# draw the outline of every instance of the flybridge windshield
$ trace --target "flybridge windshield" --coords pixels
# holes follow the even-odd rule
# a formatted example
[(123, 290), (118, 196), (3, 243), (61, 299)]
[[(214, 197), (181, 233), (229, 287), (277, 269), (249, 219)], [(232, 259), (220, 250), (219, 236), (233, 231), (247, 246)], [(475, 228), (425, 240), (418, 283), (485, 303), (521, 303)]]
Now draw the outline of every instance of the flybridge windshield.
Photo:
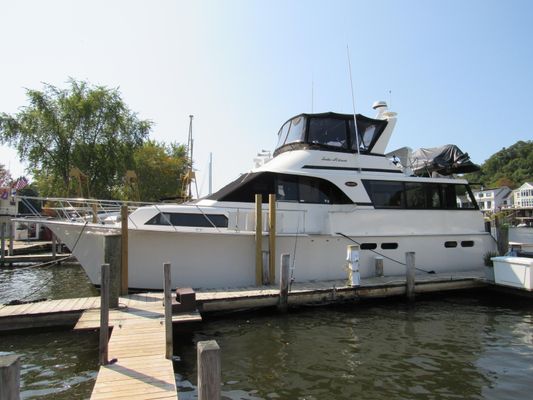
[(321, 149), (331, 151), (350, 152), (354, 153), (358, 151), (357, 146), (360, 152), (370, 153), (387, 124), (386, 120), (377, 120), (357, 115), (357, 136), (354, 126), (353, 115), (329, 113), (323, 114), (303, 114), (295, 117), (285, 123), (278, 133), (278, 141), (274, 155), (289, 150), (302, 148)]

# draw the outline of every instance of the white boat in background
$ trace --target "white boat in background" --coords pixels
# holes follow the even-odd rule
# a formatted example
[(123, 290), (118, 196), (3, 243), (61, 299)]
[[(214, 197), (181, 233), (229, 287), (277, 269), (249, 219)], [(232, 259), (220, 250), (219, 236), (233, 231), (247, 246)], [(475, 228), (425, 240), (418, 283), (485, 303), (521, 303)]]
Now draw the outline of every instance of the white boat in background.
[[(385, 102), (379, 102), (374, 105), (378, 115), (373, 119), (358, 115), (356, 129), (353, 115), (330, 113), (298, 115), (287, 121), (278, 132), (278, 143), (272, 159), (240, 177), (209, 197), (185, 204), (154, 204), (136, 208), (129, 216), (129, 288), (162, 289), (162, 264), (169, 261), (172, 266), (173, 286), (200, 288), (241, 287), (255, 285), (255, 194), (262, 194), (264, 203), (270, 194), (276, 195), (276, 261), (283, 252), (291, 255), (292, 275), (295, 281), (346, 279), (346, 246), (356, 242), (360, 244), (360, 272), (362, 280), (374, 275), (374, 257), (384, 255), (384, 275), (405, 275), (405, 252), (416, 252), (416, 263), (420, 269), (442, 273), (483, 268), (483, 254), (495, 250), (495, 242), (484, 229), (483, 217), (465, 180), (449, 177), (414, 177), (408, 165), (386, 157), (386, 149), (396, 122), (396, 114), (387, 110)], [(94, 284), (99, 284), (100, 265), (104, 262), (104, 235), (120, 231), (120, 224), (73, 220), (41, 219), (73, 252)], [(263, 203), (263, 220), (267, 219), (268, 205)], [(264, 250), (268, 247), (268, 232), (264, 232)], [(276, 267), (276, 282), (280, 278)]]

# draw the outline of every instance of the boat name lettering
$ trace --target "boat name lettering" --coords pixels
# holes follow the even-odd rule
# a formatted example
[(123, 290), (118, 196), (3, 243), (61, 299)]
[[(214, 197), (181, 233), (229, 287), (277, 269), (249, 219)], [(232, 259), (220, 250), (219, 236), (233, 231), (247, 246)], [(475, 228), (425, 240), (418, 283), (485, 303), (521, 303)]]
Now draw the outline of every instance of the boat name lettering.
[(339, 162), (343, 163), (347, 162), (347, 159), (342, 159), (338, 158), (334, 157), (336, 158), (323, 157), (322, 160), (322, 161)]

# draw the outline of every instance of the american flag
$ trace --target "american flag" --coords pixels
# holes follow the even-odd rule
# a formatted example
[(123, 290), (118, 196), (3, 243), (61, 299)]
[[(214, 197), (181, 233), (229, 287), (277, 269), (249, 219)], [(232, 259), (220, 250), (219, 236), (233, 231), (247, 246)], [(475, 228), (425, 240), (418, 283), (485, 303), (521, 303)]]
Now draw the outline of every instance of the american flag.
[(27, 177), (20, 177), (16, 182), (13, 187), (17, 190), (21, 190), (22, 189), (26, 186), (28, 185), (28, 180), (25, 178)]

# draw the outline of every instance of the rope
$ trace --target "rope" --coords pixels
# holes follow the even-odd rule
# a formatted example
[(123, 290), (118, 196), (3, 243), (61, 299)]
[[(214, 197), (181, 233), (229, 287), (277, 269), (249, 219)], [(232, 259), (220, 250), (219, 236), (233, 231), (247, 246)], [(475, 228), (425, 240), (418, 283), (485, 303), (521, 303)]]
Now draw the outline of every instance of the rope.
[[(372, 252), (389, 260), (404, 266), (407, 266), (406, 263), (401, 262), (385, 255), (376, 251), (372, 249), (367, 249)], [(361, 244), (355, 240), (348, 236), (340, 232), (336, 232), (336, 234), (340, 235), (354, 243), (360, 246), (361, 246)], [(415, 269), (429, 274), (435, 274), (435, 271), (431, 270), (427, 270), (416, 267), (415, 268)]]

